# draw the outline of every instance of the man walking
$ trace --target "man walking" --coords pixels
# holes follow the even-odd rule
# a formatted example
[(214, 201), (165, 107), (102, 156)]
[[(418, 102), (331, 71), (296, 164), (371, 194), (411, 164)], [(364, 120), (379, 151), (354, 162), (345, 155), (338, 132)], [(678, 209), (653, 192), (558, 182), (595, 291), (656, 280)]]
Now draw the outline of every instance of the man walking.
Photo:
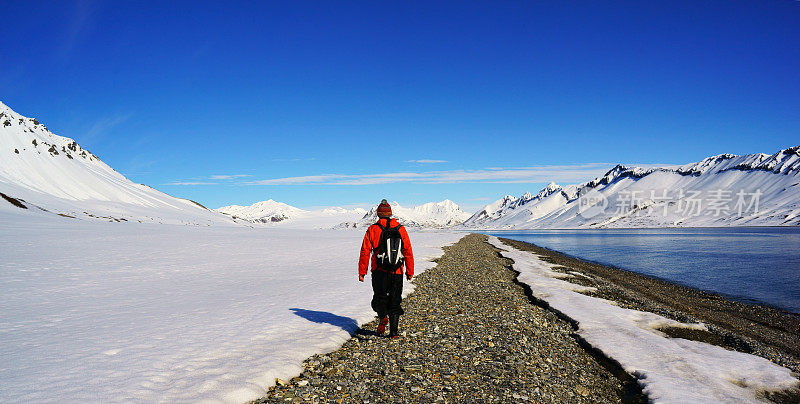
[(390, 327), (389, 337), (397, 339), (398, 333), (399, 317), (404, 313), (401, 305), (403, 281), (403, 267), (405, 267), (405, 277), (410, 281), (414, 274), (414, 263), (412, 247), (406, 229), (391, 217), (392, 213), (391, 207), (384, 198), (377, 208), (378, 221), (370, 226), (367, 230), (362, 243), (358, 267), (359, 281), (363, 282), (368, 270), (368, 266), (371, 262), (372, 285), (374, 294), (371, 305), (376, 312), (380, 320), (376, 331), (376, 335), (383, 335), (388, 322)]

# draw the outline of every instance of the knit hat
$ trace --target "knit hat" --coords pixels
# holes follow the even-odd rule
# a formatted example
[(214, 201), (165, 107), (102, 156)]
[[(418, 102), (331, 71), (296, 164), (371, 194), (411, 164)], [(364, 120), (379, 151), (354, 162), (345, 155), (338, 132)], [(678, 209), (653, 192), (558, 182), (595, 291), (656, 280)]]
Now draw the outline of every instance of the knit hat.
[(387, 218), (391, 216), (392, 215), (392, 211), (391, 207), (388, 202), (384, 199), (383, 199), (377, 208), (377, 216), (380, 218)]

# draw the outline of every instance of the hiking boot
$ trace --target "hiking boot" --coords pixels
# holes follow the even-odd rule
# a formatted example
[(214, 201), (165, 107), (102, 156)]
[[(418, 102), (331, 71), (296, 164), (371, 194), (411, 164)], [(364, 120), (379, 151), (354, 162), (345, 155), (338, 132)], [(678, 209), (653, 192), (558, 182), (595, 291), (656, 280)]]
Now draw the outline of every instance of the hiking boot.
[(378, 326), (376, 330), (376, 335), (380, 336), (384, 334), (386, 327), (387, 323), (388, 325), (389, 319), (386, 317), (382, 317), (384, 318), (381, 318)]
[(389, 336), (391, 338), (396, 338), (398, 337), (399, 315), (391, 315), (389, 318), (390, 331)]

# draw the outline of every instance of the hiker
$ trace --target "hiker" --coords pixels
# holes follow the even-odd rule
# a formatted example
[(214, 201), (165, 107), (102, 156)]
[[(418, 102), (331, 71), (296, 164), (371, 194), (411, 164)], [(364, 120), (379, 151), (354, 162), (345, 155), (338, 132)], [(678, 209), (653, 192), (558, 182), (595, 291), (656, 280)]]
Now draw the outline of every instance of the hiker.
[(358, 267), (358, 280), (363, 282), (368, 270), (368, 264), (371, 260), (372, 287), (374, 293), (371, 305), (376, 312), (380, 320), (376, 331), (376, 335), (383, 335), (388, 322), (390, 329), (389, 337), (398, 338), (399, 317), (404, 313), (401, 305), (403, 281), (403, 270), (405, 266), (405, 277), (410, 281), (414, 274), (414, 262), (412, 248), (406, 229), (395, 219), (391, 219), (392, 211), (388, 202), (384, 198), (377, 208), (378, 221), (370, 226), (367, 230), (362, 243)]

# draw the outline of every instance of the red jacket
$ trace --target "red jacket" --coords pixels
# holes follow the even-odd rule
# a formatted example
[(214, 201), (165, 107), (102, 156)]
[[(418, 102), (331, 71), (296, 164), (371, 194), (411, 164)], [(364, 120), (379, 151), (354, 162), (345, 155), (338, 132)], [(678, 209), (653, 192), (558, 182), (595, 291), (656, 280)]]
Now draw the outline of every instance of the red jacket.
[[(358, 267), (359, 275), (366, 275), (368, 270), (368, 262), (371, 262), (371, 270), (377, 269), (377, 259), (373, 251), (378, 245), (380, 241), (381, 231), (380, 227), (377, 223), (371, 225), (367, 230), (362, 243)], [(413, 253), (409, 237), (405, 227), (400, 227), (399, 231), (402, 238), (402, 251), (404, 259), (405, 272), (407, 276), (414, 276), (414, 262)], [(391, 219), (390, 223), (391, 227), (399, 226), (396, 219)], [(378, 222), (382, 225), (386, 226), (387, 218), (380, 218)], [(403, 265), (394, 272), (398, 274), (403, 274)]]

